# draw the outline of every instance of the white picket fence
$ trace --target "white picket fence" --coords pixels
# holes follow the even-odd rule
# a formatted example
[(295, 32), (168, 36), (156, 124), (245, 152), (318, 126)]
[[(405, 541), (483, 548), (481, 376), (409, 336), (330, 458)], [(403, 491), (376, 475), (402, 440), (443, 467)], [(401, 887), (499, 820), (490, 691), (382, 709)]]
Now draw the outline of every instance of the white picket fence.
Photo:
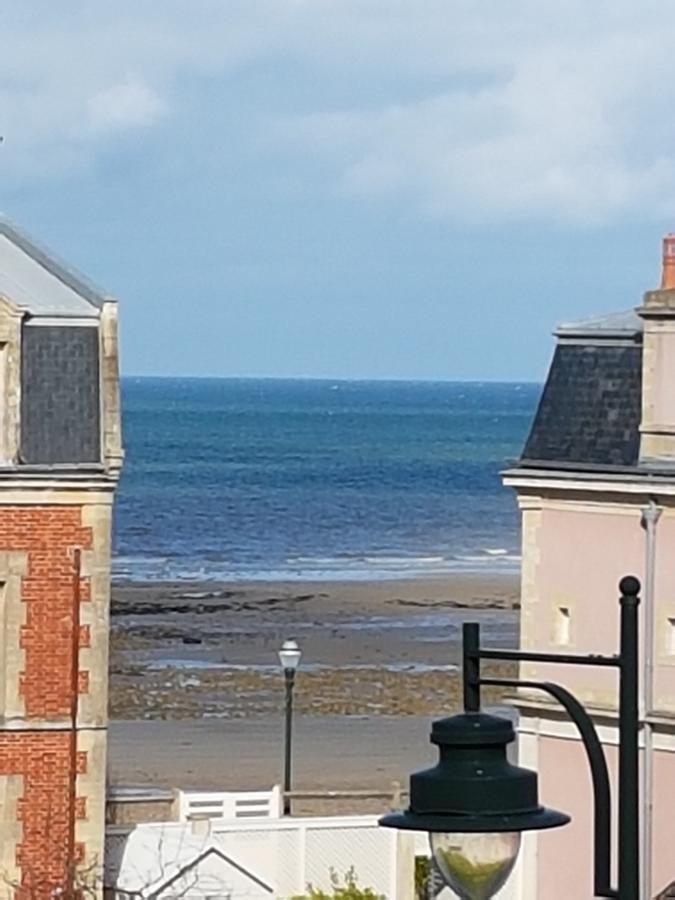
[(161, 900), (178, 897), (188, 900), (210, 897), (229, 898), (233, 900), (282, 900), (306, 892), (308, 884), (330, 892), (332, 871), (343, 877), (352, 868), (360, 885), (371, 888), (389, 900), (414, 900), (414, 842), (411, 835), (379, 827), (375, 816), (349, 816), (345, 817), (218, 820), (199, 819), (184, 823), (151, 823), (137, 826), (129, 833), (123, 834), (119, 828), (110, 828), (106, 848), (106, 884), (118, 900), (131, 897)]
[(225, 819), (239, 819), (280, 818), (282, 811), (282, 793), (278, 785), (267, 791), (205, 792), (180, 790), (177, 792), (178, 816), (179, 821), (186, 822), (194, 818)]

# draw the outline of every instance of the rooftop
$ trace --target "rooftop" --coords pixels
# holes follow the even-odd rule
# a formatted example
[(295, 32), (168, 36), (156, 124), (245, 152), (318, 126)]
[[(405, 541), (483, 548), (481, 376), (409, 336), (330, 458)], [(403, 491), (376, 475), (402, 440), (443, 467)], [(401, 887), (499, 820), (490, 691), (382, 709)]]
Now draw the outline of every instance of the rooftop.
[(594, 316), (571, 322), (561, 323), (554, 332), (556, 336), (563, 339), (568, 338), (630, 338), (634, 339), (643, 332), (643, 321), (634, 308), (624, 311)]
[(51, 251), (43, 247), (4, 217), (0, 217), (0, 295), (35, 317), (98, 318), (99, 310), (103, 303), (110, 298), (81, 274), (63, 262)]

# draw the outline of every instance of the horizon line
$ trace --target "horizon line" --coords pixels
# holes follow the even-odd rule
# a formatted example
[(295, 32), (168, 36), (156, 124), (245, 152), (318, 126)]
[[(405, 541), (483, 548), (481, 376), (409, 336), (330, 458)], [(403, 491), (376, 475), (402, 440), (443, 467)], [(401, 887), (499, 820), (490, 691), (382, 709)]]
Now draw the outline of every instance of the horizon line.
[(352, 383), (376, 382), (387, 383), (466, 384), (541, 385), (545, 382), (530, 379), (466, 378), (432, 377), (374, 376), (323, 376), (301, 375), (219, 375), (152, 374), (121, 374), (121, 380), (198, 380), (225, 381), (276, 381)]

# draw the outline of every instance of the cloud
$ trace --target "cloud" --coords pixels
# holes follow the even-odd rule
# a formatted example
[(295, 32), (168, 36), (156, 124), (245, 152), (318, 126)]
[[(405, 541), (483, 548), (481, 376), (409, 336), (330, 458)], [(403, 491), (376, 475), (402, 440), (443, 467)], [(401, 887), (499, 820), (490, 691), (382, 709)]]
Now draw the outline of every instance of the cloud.
[(106, 132), (151, 125), (155, 121), (166, 111), (165, 103), (155, 92), (146, 85), (134, 78), (129, 78), (124, 81), (96, 93), (87, 100), (87, 114), (90, 126), (94, 132)]
[[(597, 4), (604, 15), (589, 17), (576, 2), (552, 24), (544, 2), (537, 11), (527, 3), (503, 4), (503, 14), (486, 23), (479, 41), (479, 15), (489, 4), (476, 3), (459, 23), (458, 33), (474, 37), (466, 48), (450, 42), (447, 55), (457, 64), (445, 87), (407, 103), (391, 103), (380, 109), (360, 107), (300, 116), (279, 124), (279, 137), (315, 156), (330, 160), (341, 192), (361, 196), (398, 197), (432, 215), (459, 221), (494, 222), (521, 220), (557, 221), (591, 225), (630, 215), (649, 218), (675, 212), (675, 123), (670, 112), (675, 102), (675, 11), (662, 5), (660, 18), (648, 6), (643, 20), (628, 15), (626, 4)], [(460, 76), (473, 62), (477, 84), (466, 84)], [(518, 28), (518, 8), (523, 14)]]
[(628, 217), (661, 216), (675, 211), (675, 7), (664, 0), (594, 0), (405, 0), (197, 0), (190, 4), (174, 0), (126, 0), (111, 4), (90, 0), (60, 4), (8, 0), (0, 11), (3, 51), (0, 57), (0, 177), (7, 186), (75, 175), (102, 154), (114, 152), (115, 140), (130, 137), (142, 143), (157, 124), (179, 114), (177, 101), (212, 84), (229, 97), (228, 77), (237, 72), (301, 72), (281, 112), (272, 106), (255, 110), (256, 130), (241, 136), (261, 151), (259, 164), (269, 170), (320, 162), (321, 189), (371, 202), (400, 202), (427, 215), (463, 222), (548, 221), (587, 225)]

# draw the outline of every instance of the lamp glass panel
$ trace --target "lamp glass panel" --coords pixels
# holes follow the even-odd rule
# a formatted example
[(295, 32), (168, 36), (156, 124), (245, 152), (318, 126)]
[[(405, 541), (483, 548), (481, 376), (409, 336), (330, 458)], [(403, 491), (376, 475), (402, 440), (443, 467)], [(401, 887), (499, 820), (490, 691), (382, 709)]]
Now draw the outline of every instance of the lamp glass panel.
[(431, 850), (439, 871), (447, 885), (463, 900), (489, 900), (498, 892), (508, 879), (517, 858), (521, 842), (521, 833), (430, 833)]
[(301, 652), (296, 642), (292, 640), (286, 640), (279, 652), (279, 658), (281, 665), (284, 669), (295, 669), (298, 667), (301, 657)]

